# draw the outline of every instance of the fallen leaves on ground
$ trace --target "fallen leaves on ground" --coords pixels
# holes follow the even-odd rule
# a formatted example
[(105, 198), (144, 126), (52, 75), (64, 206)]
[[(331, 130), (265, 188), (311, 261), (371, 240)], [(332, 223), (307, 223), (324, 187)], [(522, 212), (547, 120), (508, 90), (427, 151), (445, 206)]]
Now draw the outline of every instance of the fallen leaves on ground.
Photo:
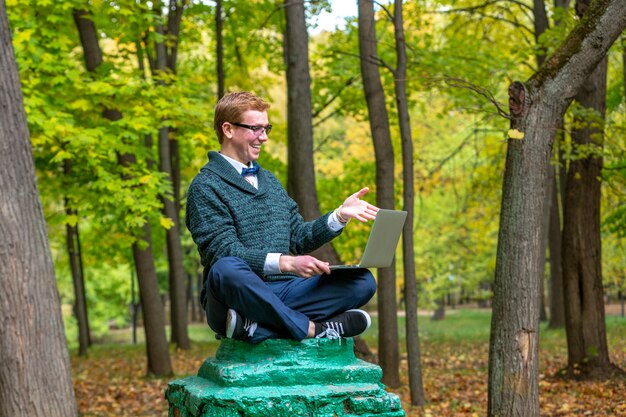
[[(176, 375), (171, 377), (155, 378), (146, 377), (146, 362), (144, 346), (92, 346), (88, 357), (72, 359), (74, 383), (79, 409), (82, 416), (167, 416), (167, 404), (163, 395), (168, 381), (195, 373), (205, 358), (214, 355), (217, 343), (196, 343), (190, 351), (172, 351), (172, 362)], [(402, 360), (401, 388), (391, 390), (401, 397), (407, 416), (437, 417), (442, 416), (486, 416), (487, 400), (488, 342), (433, 342), (425, 341), (421, 346), (424, 386), (428, 404), (422, 408), (410, 406), (406, 358)], [(547, 349), (542, 348), (540, 355), (540, 403), (542, 416), (626, 416), (626, 380), (590, 381), (569, 381), (556, 376), (565, 365), (567, 354), (564, 347), (551, 347)], [(610, 347), (613, 363), (626, 370), (626, 340)]]
[[(488, 380), (488, 344), (465, 343), (433, 344), (426, 343), (422, 348), (422, 356), (424, 388), (428, 403), (423, 409), (411, 406), (405, 360), (402, 364), (402, 387), (397, 390), (390, 390), (399, 394), (408, 416), (438, 417), (443, 416), (487, 416)], [(543, 349), (540, 353), (540, 372), (539, 383), (541, 416), (591, 416), (595, 417), (626, 416), (626, 379), (615, 379), (603, 381), (573, 381), (564, 379), (559, 376), (561, 369), (565, 367), (567, 358), (566, 349), (556, 351)], [(611, 348), (613, 362), (626, 370), (626, 340), (622, 345)]]

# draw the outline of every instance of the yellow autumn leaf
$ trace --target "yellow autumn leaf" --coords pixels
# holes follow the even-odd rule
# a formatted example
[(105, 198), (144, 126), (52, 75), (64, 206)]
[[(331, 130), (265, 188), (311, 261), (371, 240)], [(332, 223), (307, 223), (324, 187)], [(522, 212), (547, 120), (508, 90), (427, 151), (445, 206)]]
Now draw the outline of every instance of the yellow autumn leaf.
[(517, 129), (510, 129), (507, 134), (510, 139), (515, 139), (520, 140), (524, 138), (524, 132), (521, 131)]
[(151, 176), (150, 174), (146, 175), (145, 175), (140, 178), (139, 181), (142, 184), (148, 184), (146, 183), (150, 182)]
[(77, 225), (78, 221), (78, 216), (76, 215), (68, 215), (66, 218), (66, 223), (72, 227), (74, 227)]
[(161, 217), (159, 221), (160, 221), (160, 224), (164, 229), (169, 230), (174, 224), (174, 223), (170, 218), (166, 217)]

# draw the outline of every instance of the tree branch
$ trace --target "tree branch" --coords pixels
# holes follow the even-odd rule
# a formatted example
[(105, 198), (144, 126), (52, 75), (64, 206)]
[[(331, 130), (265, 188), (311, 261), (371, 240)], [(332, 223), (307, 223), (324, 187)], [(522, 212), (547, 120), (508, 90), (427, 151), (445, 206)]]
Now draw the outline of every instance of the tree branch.
[(527, 9), (528, 11), (532, 12), (532, 7), (529, 6), (521, 1), (517, 0), (491, 0), (478, 5), (445, 10), (436, 10), (432, 12), (425, 12), (428, 13), (436, 13), (447, 14), (463, 12), (469, 12), (469, 13), (486, 8), (488, 6), (500, 3), (511, 3), (516, 5), (523, 9)]
[(503, 109), (490, 91), (480, 86), (473, 84), (466, 80), (458, 78), (451, 77), (438, 78), (440, 79), (434, 78), (431, 80), (436, 81), (440, 81), (451, 87), (456, 88), (461, 88), (470, 90), (485, 98), (494, 105), (499, 115), (505, 118), (510, 119), (509, 113)]
[[(320, 114), (323, 111), (338, 98), (345, 89), (354, 83), (354, 81), (358, 78), (355, 76), (350, 76), (352, 77), (348, 78), (340, 88), (338, 92), (332, 96), (329, 100), (322, 104), (321, 108), (315, 112), (312, 116), (313, 119), (317, 118)], [(326, 118), (323, 119), (326, 120)]]

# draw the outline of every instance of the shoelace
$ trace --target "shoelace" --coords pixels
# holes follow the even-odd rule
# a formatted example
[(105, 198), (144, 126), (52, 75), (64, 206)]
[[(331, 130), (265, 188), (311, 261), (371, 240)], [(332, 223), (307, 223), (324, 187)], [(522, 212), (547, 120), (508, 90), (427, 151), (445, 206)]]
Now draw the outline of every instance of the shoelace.
[(341, 335), (344, 334), (343, 323), (339, 322), (325, 322), (324, 325), (326, 327), (325, 330), (320, 333), (317, 338), (325, 337), (329, 339), (337, 339), (341, 338)]
[(316, 338), (339, 339), (341, 338), (340, 334), (339, 334), (336, 329), (328, 328), (326, 329), (316, 336)]
[(252, 337), (257, 327), (257, 323), (250, 320), (246, 318), (245, 320), (244, 318), (243, 329), (247, 332), (249, 337)]
[(343, 327), (343, 323), (339, 322), (325, 322), (326, 327), (335, 331), (340, 335), (342, 335), (345, 333)]

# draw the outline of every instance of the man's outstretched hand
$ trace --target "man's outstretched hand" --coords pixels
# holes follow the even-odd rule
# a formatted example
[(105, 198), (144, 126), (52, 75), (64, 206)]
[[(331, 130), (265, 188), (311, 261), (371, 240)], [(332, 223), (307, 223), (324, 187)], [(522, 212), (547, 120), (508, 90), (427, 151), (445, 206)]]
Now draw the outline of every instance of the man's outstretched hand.
[(339, 216), (346, 221), (350, 219), (356, 219), (363, 222), (370, 220), (374, 220), (379, 209), (379, 208), (361, 199), (370, 189), (366, 187), (348, 197), (340, 207), (338, 211)]

